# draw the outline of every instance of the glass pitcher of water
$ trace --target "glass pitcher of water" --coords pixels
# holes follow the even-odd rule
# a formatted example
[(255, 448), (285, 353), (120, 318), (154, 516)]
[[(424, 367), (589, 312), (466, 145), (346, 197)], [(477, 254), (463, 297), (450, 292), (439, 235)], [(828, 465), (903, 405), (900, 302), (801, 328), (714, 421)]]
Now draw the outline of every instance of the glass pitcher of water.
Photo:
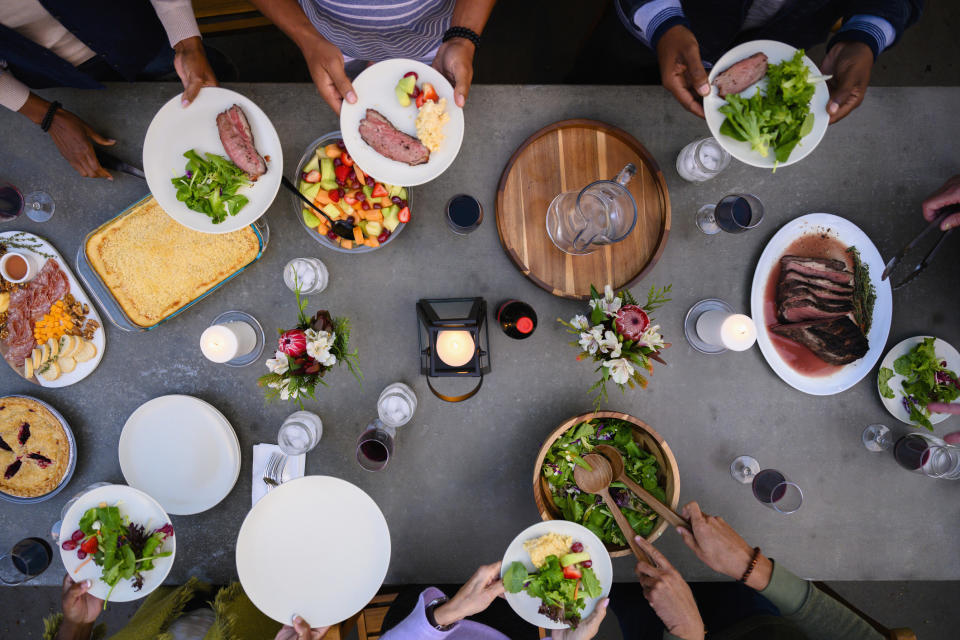
[(637, 219), (637, 209), (635, 200), (625, 185), (633, 178), (637, 170), (633, 163), (628, 163), (613, 180), (597, 180), (579, 191), (567, 191), (556, 196), (549, 206), (546, 217), (547, 232), (553, 243), (561, 250), (569, 254), (582, 255), (591, 253), (600, 247), (622, 241), (633, 229)]

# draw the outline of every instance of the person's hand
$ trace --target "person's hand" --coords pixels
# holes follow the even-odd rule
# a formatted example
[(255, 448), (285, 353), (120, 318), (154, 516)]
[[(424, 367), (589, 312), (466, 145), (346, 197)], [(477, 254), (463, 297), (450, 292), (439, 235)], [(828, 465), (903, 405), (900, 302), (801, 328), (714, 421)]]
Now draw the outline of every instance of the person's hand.
[(338, 116), (344, 100), (352, 104), (357, 102), (356, 94), (348, 77), (345, 72), (343, 55), (335, 45), (317, 34), (315, 38), (311, 38), (308, 44), (301, 49), (315, 85), (321, 96)]
[[(960, 204), (960, 175), (955, 175), (948, 180), (943, 186), (924, 200), (922, 204), (922, 210), (924, 218), (928, 221), (933, 221), (938, 210), (946, 206), (954, 204)], [(954, 213), (947, 217), (941, 224), (941, 230), (947, 230), (956, 227), (960, 227), (960, 213)]]
[(116, 141), (100, 135), (73, 113), (60, 108), (54, 116), (51, 126), (48, 132), (62, 155), (78, 173), (85, 177), (105, 178), (109, 180), (113, 179), (110, 173), (100, 165), (93, 148), (92, 143), (104, 146), (114, 145)]
[(182, 106), (187, 107), (197, 96), (201, 88), (218, 86), (218, 82), (206, 56), (205, 51), (199, 36), (182, 39), (174, 47), (175, 54), (174, 61), (174, 66), (177, 73), (182, 82), (184, 89), (182, 100)]
[(642, 536), (636, 536), (635, 540), (656, 566), (640, 560), (635, 567), (635, 572), (643, 589), (643, 593), (651, 607), (661, 620), (669, 633), (685, 640), (703, 640), (705, 633), (704, 625), (691, 589), (683, 578), (662, 553), (658, 550)]
[(710, 94), (710, 88), (707, 74), (703, 66), (698, 42), (692, 31), (681, 25), (677, 25), (667, 30), (657, 43), (657, 53), (662, 83), (665, 88), (672, 93), (679, 103), (692, 113), (702, 118), (704, 114), (701, 98)]
[(300, 616), (295, 616), (293, 620), (294, 626), (287, 625), (283, 626), (273, 640), (321, 640), (330, 628), (329, 626), (316, 628), (311, 628), (307, 622)]
[(863, 101), (869, 82), (874, 59), (871, 48), (864, 43), (852, 41), (841, 41), (830, 48), (821, 65), (821, 72), (826, 75), (831, 73), (833, 77), (827, 82), (830, 93), (830, 100), (827, 107), (831, 125), (845, 117)]
[(458, 592), (454, 597), (434, 610), (434, 619), (438, 624), (446, 626), (485, 610), (493, 601), (497, 597), (504, 593), (504, 588), (500, 576), (501, 562), (481, 566)]
[(609, 601), (607, 597), (598, 602), (593, 612), (585, 619), (581, 621), (575, 629), (561, 629), (552, 631), (551, 636), (552, 640), (591, 640), (598, 633), (601, 622), (605, 618)]
[[(690, 502), (682, 508), (682, 515), (688, 519), (691, 525), (691, 530), (681, 527), (676, 528), (687, 545), (708, 567), (717, 572), (739, 580), (750, 565), (753, 555), (753, 549), (722, 517), (703, 514), (697, 502)], [(758, 590), (764, 589), (769, 582), (772, 571), (772, 562), (760, 553), (757, 565), (751, 573), (746, 584)]]
[(92, 583), (88, 580), (80, 582), (75, 582), (68, 573), (64, 578), (62, 588), (62, 608), (65, 622), (77, 626), (91, 625), (97, 618), (103, 608), (103, 600), (88, 593)]
[(471, 85), (473, 74), (473, 60), (475, 52), (475, 45), (469, 40), (462, 38), (452, 38), (440, 46), (434, 59), (432, 66), (447, 78), (454, 87), (454, 99), (457, 106), (463, 107)]

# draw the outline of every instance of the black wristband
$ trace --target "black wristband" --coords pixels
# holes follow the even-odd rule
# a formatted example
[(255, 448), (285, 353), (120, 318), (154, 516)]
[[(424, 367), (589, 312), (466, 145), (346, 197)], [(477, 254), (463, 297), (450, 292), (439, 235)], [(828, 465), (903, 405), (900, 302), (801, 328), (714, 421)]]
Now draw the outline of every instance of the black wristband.
[(448, 631), (453, 628), (454, 624), (448, 625), (441, 625), (436, 622), (434, 615), (435, 609), (441, 605), (446, 603), (449, 599), (444, 596), (436, 599), (432, 601), (425, 606), (425, 614), (428, 622), (431, 626), (440, 631)]
[(474, 44), (477, 49), (480, 45), (480, 35), (468, 28), (464, 27), (455, 26), (449, 28), (444, 34), (442, 38), (442, 42), (446, 42), (451, 39), (456, 38), (463, 38), (469, 40)]
[(56, 111), (60, 109), (62, 105), (57, 101), (53, 101), (50, 105), (45, 115), (40, 124), (41, 129), (45, 132), (48, 132), (52, 124)]

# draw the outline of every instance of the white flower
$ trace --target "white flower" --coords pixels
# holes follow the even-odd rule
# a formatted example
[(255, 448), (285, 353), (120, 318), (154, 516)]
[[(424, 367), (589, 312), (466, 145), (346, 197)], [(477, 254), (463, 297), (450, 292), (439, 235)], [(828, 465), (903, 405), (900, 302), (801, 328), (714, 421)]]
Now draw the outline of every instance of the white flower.
[(615, 332), (608, 330), (605, 331), (603, 339), (599, 343), (599, 348), (600, 352), (605, 354), (609, 353), (612, 360), (620, 357), (622, 345), (619, 338)]
[(608, 283), (604, 288), (604, 297), (599, 300), (591, 299), (589, 303), (592, 309), (600, 308), (608, 317), (615, 316), (622, 304), (622, 300), (619, 296), (615, 296), (611, 286)]
[(611, 379), (618, 385), (626, 384), (632, 376), (634, 372), (634, 367), (626, 358), (619, 358), (603, 362), (603, 366), (610, 368)]
[(578, 314), (571, 319), (570, 323), (574, 328), (582, 331), (586, 331), (589, 327), (589, 323), (587, 318), (583, 315)]
[(335, 334), (330, 332), (308, 330), (307, 354), (323, 366), (328, 367), (333, 366), (337, 361), (337, 357), (329, 352), (333, 348), (335, 340)]
[(660, 349), (664, 347), (663, 336), (659, 333), (660, 325), (650, 325), (644, 332), (638, 341), (639, 346), (646, 346), (653, 349)]
[(267, 360), (265, 364), (270, 372), (276, 374), (284, 374), (288, 371), (289, 363), (287, 356), (283, 352), (279, 350), (275, 352), (275, 357)]
[(592, 355), (596, 353), (603, 338), (602, 329), (603, 331), (603, 325), (597, 325), (587, 332), (581, 332), (580, 337), (579, 344), (582, 349)]

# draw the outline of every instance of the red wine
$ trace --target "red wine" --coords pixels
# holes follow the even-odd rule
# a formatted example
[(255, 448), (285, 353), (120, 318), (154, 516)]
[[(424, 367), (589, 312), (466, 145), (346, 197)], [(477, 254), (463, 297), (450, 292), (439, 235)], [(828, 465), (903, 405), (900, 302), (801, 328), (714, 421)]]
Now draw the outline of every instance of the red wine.
[(752, 488), (755, 496), (758, 500), (764, 503), (769, 503), (776, 502), (783, 498), (786, 492), (786, 487), (781, 485), (786, 481), (785, 476), (780, 472), (774, 469), (766, 469), (761, 471), (755, 476), (752, 484)]
[(912, 471), (916, 471), (920, 470), (929, 458), (930, 454), (929, 447), (929, 443), (923, 438), (914, 434), (909, 434), (897, 440), (894, 447), (894, 456), (897, 462), (904, 468)]
[(12, 220), (18, 217), (22, 211), (24, 202), (21, 194), (13, 185), (0, 184), (0, 221), (8, 220)]
[(44, 572), (52, 561), (52, 550), (49, 544), (41, 538), (32, 537), (18, 541), (11, 551), (11, 560), (17, 571), (27, 576), (34, 577)]
[(483, 220), (483, 211), (480, 202), (472, 196), (465, 194), (459, 194), (450, 199), (446, 208), (446, 215), (448, 224), (455, 233), (466, 234), (476, 229)]
[(387, 460), (389, 456), (387, 448), (383, 443), (375, 440), (368, 440), (361, 444), (361, 451), (365, 457), (374, 462), (383, 462)]
[(750, 204), (745, 198), (738, 196), (724, 197), (717, 206), (715, 210), (715, 217), (717, 225), (727, 232), (734, 233), (738, 233), (746, 230), (749, 226), (753, 217)]
[(504, 333), (513, 339), (524, 339), (531, 336), (537, 325), (537, 315), (531, 306), (521, 301), (511, 299), (503, 302), (498, 306), (497, 320)]

